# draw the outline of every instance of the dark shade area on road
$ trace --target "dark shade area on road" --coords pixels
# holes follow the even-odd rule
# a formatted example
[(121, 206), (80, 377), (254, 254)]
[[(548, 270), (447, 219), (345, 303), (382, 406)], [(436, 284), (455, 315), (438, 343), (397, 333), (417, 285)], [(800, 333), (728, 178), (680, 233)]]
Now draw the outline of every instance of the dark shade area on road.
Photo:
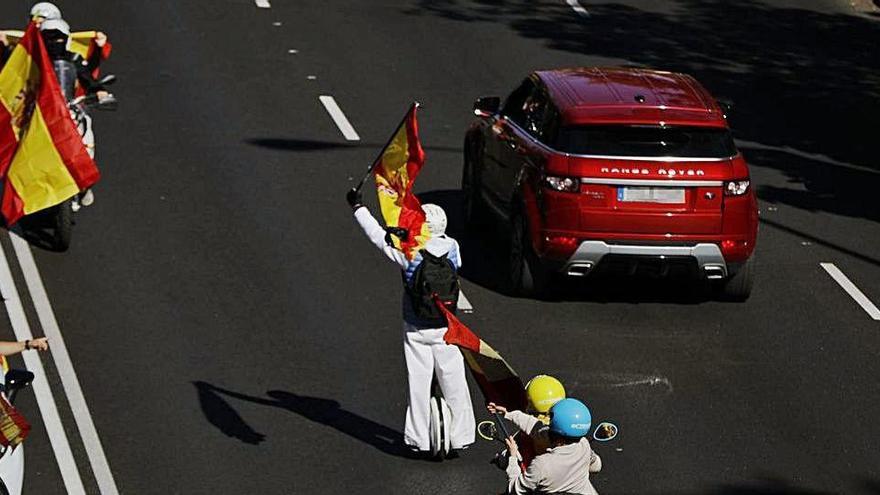
[(876, 40), (880, 39), (880, 25), (870, 17), (795, 8), (781, 8), (756, 0), (730, 1), (678, 0), (644, 10), (622, 3), (589, 2), (590, 18), (573, 15), (565, 2), (542, 2), (538, 9), (533, 1), (522, 0), (510, 2), (450, 0), (421, 0), (419, 7), (404, 10), (412, 16), (433, 15), (460, 22), (505, 24), (520, 36), (540, 41), (549, 48), (581, 54), (624, 59), (636, 65), (691, 74), (717, 97), (736, 103), (730, 120), (738, 138), (802, 152), (825, 155), (867, 170), (834, 166), (786, 153), (745, 153), (753, 165), (780, 170), (803, 189), (759, 188), (760, 198), (810, 210), (821, 210), (880, 222), (880, 211), (865, 194), (880, 188), (880, 165), (874, 145), (880, 125), (880, 57), (876, 56)]
[(215, 386), (205, 382), (194, 382), (198, 392), (200, 405), (208, 421), (228, 436), (240, 439), (243, 443), (256, 444), (263, 440), (264, 436), (254, 431), (223, 397), (229, 398), (266, 406), (274, 407), (295, 413), (309, 420), (332, 428), (339, 432), (372, 446), (386, 454), (395, 456), (408, 457), (408, 451), (403, 442), (403, 434), (398, 431), (342, 408), (340, 402), (330, 399), (306, 396), (279, 390), (266, 391), (268, 398), (249, 395)]

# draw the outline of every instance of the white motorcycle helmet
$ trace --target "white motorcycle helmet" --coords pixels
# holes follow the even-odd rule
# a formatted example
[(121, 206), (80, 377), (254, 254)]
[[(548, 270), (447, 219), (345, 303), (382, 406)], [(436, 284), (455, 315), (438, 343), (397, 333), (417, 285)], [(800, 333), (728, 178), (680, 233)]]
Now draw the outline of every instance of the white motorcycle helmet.
[(62, 17), (60, 9), (52, 3), (48, 2), (41, 2), (34, 4), (30, 11), (30, 15), (31, 19), (36, 20), (41, 17), (44, 20), (60, 20)]
[(444, 235), (447, 225), (447, 217), (444, 210), (438, 205), (429, 203), (422, 205), (422, 209), (425, 214), (429, 232), (433, 235)]
[(71, 32), (69, 26), (67, 22), (61, 19), (51, 19), (43, 22), (40, 26), (40, 31), (47, 31), (54, 30), (59, 31), (65, 35), (69, 37)]

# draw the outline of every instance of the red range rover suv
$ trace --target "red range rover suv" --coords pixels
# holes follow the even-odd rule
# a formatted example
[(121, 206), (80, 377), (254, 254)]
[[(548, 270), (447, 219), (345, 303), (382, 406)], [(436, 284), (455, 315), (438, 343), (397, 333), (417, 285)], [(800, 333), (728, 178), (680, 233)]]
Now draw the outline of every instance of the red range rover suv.
[(671, 266), (684, 265), (713, 283), (723, 299), (746, 300), (752, 288), (752, 259), (757, 233), (757, 202), (746, 162), (735, 147), (724, 110), (696, 80), (684, 74), (629, 68), (579, 68), (534, 72), (501, 103), (500, 97), (480, 97), (473, 107), (478, 118), (467, 131), (462, 186), (469, 226), (492, 215), (506, 221), (510, 235), (509, 270), (511, 289), (521, 294), (542, 291), (554, 273), (583, 278), (605, 266), (622, 266), (633, 272), (643, 268), (665, 274)]

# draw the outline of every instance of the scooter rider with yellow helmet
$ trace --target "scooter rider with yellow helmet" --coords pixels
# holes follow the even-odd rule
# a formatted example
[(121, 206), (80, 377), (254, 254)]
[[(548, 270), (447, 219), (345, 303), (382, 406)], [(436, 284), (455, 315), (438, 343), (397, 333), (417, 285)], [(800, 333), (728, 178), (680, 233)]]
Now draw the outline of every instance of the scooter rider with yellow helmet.
[[(566, 393), (563, 385), (559, 380), (549, 375), (541, 375), (534, 376), (526, 385), (526, 393), (528, 400), (528, 413), (516, 410), (509, 411), (503, 406), (491, 402), (486, 406), (490, 414), (501, 414), (507, 420), (513, 423), (521, 432), (529, 437), (531, 442), (519, 441), (520, 448), (519, 450), (524, 462), (528, 464), (534, 457), (543, 453), (549, 448), (549, 427), (550, 419), (549, 412), (553, 405), (566, 398)], [(499, 459), (500, 468), (507, 464)]]

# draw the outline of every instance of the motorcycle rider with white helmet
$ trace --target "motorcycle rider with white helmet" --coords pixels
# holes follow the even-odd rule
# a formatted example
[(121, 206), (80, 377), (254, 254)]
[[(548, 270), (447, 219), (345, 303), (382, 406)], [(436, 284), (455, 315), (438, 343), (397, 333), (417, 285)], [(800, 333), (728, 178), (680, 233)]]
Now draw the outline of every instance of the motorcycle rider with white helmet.
[(57, 20), (62, 19), (62, 15), (60, 9), (54, 4), (50, 2), (40, 2), (33, 5), (30, 11), (30, 16), (31, 20), (39, 25), (46, 20)]
[[(430, 451), (430, 412), (431, 386), (435, 371), (443, 395), (452, 412), (451, 439), (450, 445), (453, 450), (463, 449), (475, 441), (475, 420), (465, 373), (463, 357), (457, 347), (445, 344), (443, 337), (447, 330), (445, 322), (423, 320), (417, 316), (407, 290), (403, 294), (403, 318), (404, 352), (408, 373), (408, 405), (405, 422), (404, 442), (414, 452), (425, 455)], [(405, 289), (411, 285), (414, 274), (423, 260), (422, 252), (417, 253), (412, 260), (386, 240), (386, 232), (363, 204), (359, 190), (353, 189), (345, 196), (354, 213), (355, 219), (371, 242), (402, 270)], [(422, 208), (431, 237), (422, 250), (436, 257), (446, 256), (457, 271), (461, 266), (461, 256), (458, 242), (445, 234), (447, 219), (444, 210), (436, 204), (423, 204)]]

